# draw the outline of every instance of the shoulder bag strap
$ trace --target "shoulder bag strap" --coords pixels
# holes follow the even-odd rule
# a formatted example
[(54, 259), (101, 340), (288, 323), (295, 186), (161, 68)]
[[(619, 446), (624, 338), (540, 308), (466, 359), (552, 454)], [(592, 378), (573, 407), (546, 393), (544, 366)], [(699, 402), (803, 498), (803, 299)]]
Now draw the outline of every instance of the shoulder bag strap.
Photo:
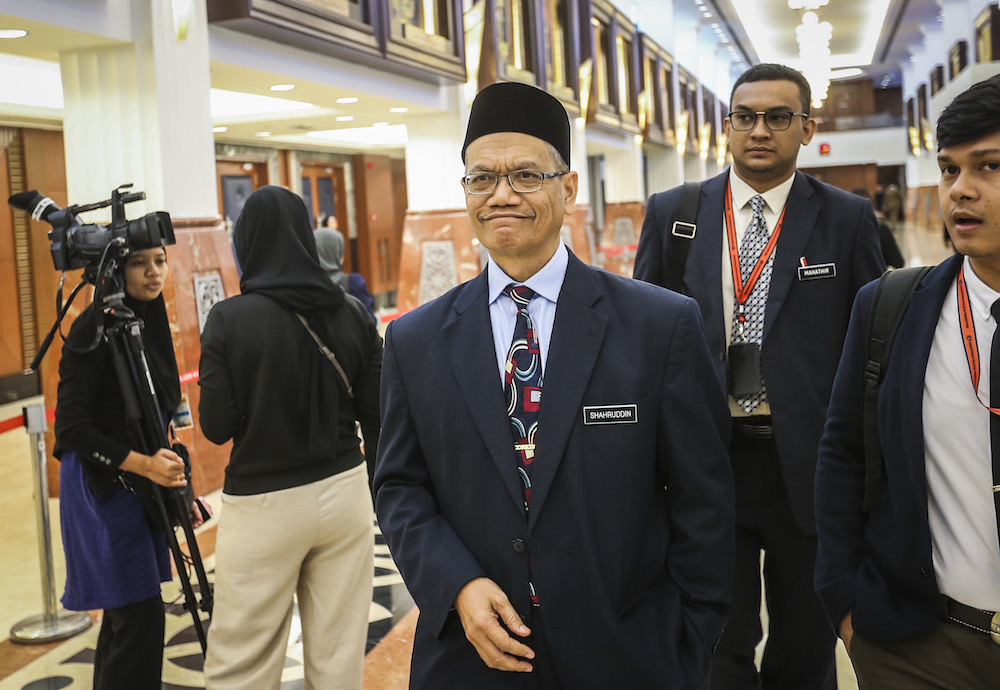
[(700, 203), (701, 189), (701, 182), (686, 182), (683, 186), (680, 206), (677, 217), (672, 224), (668, 238), (664, 277), (664, 287), (681, 293), (686, 263), (691, 243), (696, 235), (697, 227), (696, 221)]
[(883, 461), (880, 444), (877, 407), (879, 389), (888, 367), (894, 338), (904, 315), (912, 294), (930, 267), (921, 266), (886, 271), (880, 278), (875, 293), (868, 326), (867, 352), (868, 358), (865, 369), (866, 382), (864, 399), (863, 422), (865, 457), (865, 474), (863, 511), (870, 512), (876, 507), (883, 473)]
[(333, 352), (325, 345), (317, 334), (311, 328), (304, 316), (296, 312), (296, 316), (316, 343), (320, 351), (331, 363), (335, 368), (345, 388), (348, 397), (353, 400), (354, 396), (353, 389), (345, 372)]

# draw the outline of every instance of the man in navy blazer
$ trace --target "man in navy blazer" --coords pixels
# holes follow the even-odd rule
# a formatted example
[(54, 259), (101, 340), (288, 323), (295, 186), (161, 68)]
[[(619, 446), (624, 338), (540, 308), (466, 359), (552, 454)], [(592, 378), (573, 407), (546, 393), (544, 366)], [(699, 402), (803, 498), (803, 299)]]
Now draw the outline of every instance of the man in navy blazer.
[(877, 402), (878, 434), (884, 463), (873, 510), (863, 511), (866, 469), (863, 416), (869, 321), (877, 283), (867, 285), (859, 292), (834, 386), (820, 451), (816, 482), (816, 505), (819, 540), (815, 585), (830, 620), (848, 647), (861, 687), (891, 690), (921, 688), (984, 688), (1000, 686), (1000, 558), (997, 524), (1000, 478), (1000, 418), (987, 407), (1000, 408), (1000, 333), (996, 333), (1000, 306), (1000, 74), (961, 93), (940, 116), (937, 127), (940, 208), (956, 254), (929, 271), (916, 288), (897, 332)]
[[(483, 274), (393, 322), (387, 330), (383, 370), (382, 428), (375, 477), (377, 513), (391, 553), (420, 611), (410, 671), (411, 688), (445, 688), (696, 688), (702, 680), (729, 607), (733, 539), (732, 479), (725, 453), (729, 423), (723, 391), (715, 378), (696, 303), (671, 292), (584, 265), (560, 242), (560, 226), (574, 208), (578, 175), (568, 170), (570, 127), (564, 107), (552, 96), (524, 84), (502, 83), (484, 88), (473, 104), (463, 156), (468, 173), (463, 179), (470, 221), (491, 257)], [(523, 317), (529, 321), (525, 342), (541, 359), (543, 379), (531, 403), (537, 406), (537, 433), (511, 434), (522, 402), (504, 399), (512, 334)], [(509, 282), (533, 290), (525, 315), (506, 291)]]
[[(669, 266), (680, 241), (689, 244), (681, 291), (698, 301), (717, 378), (725, 386), (738, 366), (764, 389), (764, 399), (743, 404), (744, 396), (729, 398), (733, 424), (730, 451), (736, 490), (736, 556), (733, 611), (712, 662), (711, 687), (717, 690), (835, 688), (834, 655), (836, 640), (811, 585), (816, 545), (813, 500), (816, 457), (830, 392), (856, 290), (885, 270), (871, 202), (820, 182), (796, 170), (798, 149), (811, 140), (816, 124), (809, 116), (810, 88), (800, 73), (782, 65), (760, 64), (743, 73), (732, 91), (730, 116), (723, 122), (734, 160), (731, 169), (702, 184), (693, 240), (671, 238), (674, 220), (680, 220), (682, 187), (653, 195), (648, 203), (635, 264), (634, 277), (667, 286)], [(740, 235), (749, 235), (755, 197), (763, 198), (762, 214), (767, 234), (762, 242), (777, 239), (769, 256), (764, 246), (761, 273), (743, 304), (745, 317), (763, 309), (763, 328), (758, 340), (741, 335), (730, 246), (744, 258)], [(762, 549), (769, 621), (768, 637), (759, 673), (754, 662), (754, 651), (762, 637), (760, 606)], [(759, 358), (759, 369), (736, 355), (749, 349)], [(750, 271), (740, 277), (750, 284)]]

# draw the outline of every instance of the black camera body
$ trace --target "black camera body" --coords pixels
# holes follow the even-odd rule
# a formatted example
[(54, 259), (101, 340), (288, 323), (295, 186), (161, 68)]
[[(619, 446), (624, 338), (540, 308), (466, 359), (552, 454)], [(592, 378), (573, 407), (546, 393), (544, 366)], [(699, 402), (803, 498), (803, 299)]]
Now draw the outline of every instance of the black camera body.
[[(12, 195), (7, 201), (11, 207), (29, 212), (33, 219), (47, 221), (53, 228), (48, 234), (54, 267), (58, 271), (97, 267), (112, 243), (116, 243), (119, 259), (134, 251), (175, 244), (176, 240), (169, 214), (163, 211), (154, 212), (137, 219), (127, 220), (124, 211), (125, 204), (144, 199), (144, 192), (123, 192), (133, 186), (129, 183), (114, 190), (110, 199), (86, 205), (74, 205), (64, 209), (59, 208), (52, 200), (33, 190)], [(78, 214), (108, 206), (112, 207), (112, 221), (108, 225), (84, 224)]]

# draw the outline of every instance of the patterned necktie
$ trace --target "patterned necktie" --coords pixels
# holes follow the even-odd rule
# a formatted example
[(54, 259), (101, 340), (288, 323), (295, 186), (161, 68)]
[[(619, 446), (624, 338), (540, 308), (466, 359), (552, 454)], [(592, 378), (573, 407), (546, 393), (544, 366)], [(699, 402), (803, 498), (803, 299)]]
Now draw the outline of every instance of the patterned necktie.
[(518, 307), (512, 343), (505, 362), (504, 389), (518, 463), (518, 470), (524, 489), (526, 512), (530, 503), (531, 486), (530, 477), (533, 464), (542, 384), (542, 364), (537, 339), (528, 310), (528, 304), (535, 295), (534, 291), (524, 286), (511, 284), (505, 290)]
[[(744, 332), (742, 338), (739, 336), (738, 303), (734, 307), (732, 334), (732, 342), (762, 342), (766, 303), (773, 263), (773, 252), (766, 265), (760, 274), (744, 306)], [(763, 213), (764, 200), (760, 195), (756, 195), (751, 198), (750, 203), (753, 215), (739, 249), (740, 269), (744, 284), (752, 272), (768, 241), (769, 235)], [(748, 414), (753, 412), (767, 397), (763, 380), (760, 394), (737, 398), (737, 401)]]

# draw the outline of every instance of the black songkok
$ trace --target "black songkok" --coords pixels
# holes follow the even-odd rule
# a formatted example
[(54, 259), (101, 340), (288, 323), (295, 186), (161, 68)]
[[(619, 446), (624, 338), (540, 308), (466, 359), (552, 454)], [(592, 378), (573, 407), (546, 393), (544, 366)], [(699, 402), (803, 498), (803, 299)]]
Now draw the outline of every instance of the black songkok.
[(542, 90), (526, 84), (511, 82), (494, 83), (480, 91), (473, 102), (466, 135), (462, 150), (462, 161), (466, 162), (466, 150), (473, 141), (484, 135), (503, 132), (516, 132), (531, 135), (552, 145), (559, 153), (566, 164), (570, 165), (570, 152), (571, 130), (566, 110), (558, 99)]

